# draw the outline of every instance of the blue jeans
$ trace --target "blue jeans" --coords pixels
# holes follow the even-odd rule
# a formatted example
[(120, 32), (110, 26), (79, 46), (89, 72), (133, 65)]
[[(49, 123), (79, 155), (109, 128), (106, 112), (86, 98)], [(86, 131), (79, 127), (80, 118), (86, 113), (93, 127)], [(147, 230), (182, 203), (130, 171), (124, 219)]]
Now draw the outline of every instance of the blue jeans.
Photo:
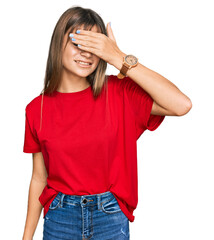
[(129, 221), (125, 214), (121, 210), (115, 196), (109, 191), (103, 193), (90, 195), (67, 195), (60, 192), (58, 194), (51, 203), (48, 211), (44, 218), (43, 231), (43, 240), (88, 240), (86, 239), (95, 240), (130, 240)]

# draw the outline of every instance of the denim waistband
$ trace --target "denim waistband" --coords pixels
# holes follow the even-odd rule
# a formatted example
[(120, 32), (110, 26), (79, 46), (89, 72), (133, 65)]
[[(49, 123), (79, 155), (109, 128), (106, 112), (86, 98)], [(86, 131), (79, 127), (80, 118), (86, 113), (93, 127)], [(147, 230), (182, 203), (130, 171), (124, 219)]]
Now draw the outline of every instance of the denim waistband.
[(82, 205), (86, 206), (89, 205), (93, 205), (97, 204), (100, 205), (100, 203), (103, 203), (112, 199), (115, 198), (113, 194), (109, 191), (106, 192), (97, 194), (87, 195), (68, 195), (61, 192), (58, 193), (56, 197), (59, 201), (60, 199), (60, 203), (63, 204), (63, 202), (64, 202), (75, 205)]

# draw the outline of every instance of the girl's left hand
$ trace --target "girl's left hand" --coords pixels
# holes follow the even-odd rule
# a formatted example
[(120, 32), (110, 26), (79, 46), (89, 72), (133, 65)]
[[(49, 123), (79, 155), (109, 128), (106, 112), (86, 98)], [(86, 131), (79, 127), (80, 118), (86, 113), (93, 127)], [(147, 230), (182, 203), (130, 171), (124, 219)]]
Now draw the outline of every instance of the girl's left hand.
[(115, 37), (114, 37), (112, 29), (109, 23), (107, 25), (107, 36), (104, 34), (91, 31), (88, 31), (80, 29), (80, 33), (73, 33), (73, 37), (76, 41), (72, 41), (72, 37), (71, 36), (71, 41), (76, 44), (79, 44), (78, 48), (88, 52), (90, 52), (101, 58), (108, 63), (112, 65), (114, 65), (115, 59), (120, 58), (123, 54), (118, 47), (116, 43)]

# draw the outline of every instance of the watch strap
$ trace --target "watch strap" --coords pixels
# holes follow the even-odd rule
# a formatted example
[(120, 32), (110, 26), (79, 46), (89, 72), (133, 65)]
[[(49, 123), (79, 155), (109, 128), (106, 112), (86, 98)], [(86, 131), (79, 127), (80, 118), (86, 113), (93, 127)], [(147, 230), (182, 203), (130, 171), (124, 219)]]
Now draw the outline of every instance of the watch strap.
[(124, 61), (121, 69), (118, 75), (116, 76), (120, 79), (121, 79), (125, 77), (128, 70), (130, 68), (129, 65), (125, 64), (127, 63), (125, 62)]

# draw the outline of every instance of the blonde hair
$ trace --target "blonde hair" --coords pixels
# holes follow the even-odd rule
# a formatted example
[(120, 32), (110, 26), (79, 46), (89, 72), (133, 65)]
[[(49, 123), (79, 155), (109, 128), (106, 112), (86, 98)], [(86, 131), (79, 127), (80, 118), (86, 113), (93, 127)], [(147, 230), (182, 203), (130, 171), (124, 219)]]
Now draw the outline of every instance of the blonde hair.
[[(42, 95), (41, 104), (41, 108), (40, 131), (42, 127), (42, 114), (43, 102), (44, 94), (51, 95), (58, 87), (60, 82), (62, 70), (62, 48), (64, 36), (67, 35), (67, 41), (66, 46), (70, 39), (68, 34), (75, 29), (81, 26), (86, 30), (90, 30), (93, 26), (97, 26), (98, 31), (106, 35), (107, 37), (107, 32), (103, 21), (101, 17), (94, 11), (88, 8), (83, 8), (79, 6), (75, 6), (68, 9), (62, 14), (55, 26), (52, 36), (47, 60), (45, 76), (44, 83), (44, 87), (40, 95)], [(107, 66), (107, 62), (102, 59), (100, 59), (99, 63), (96, 69), (93, 73), (86, 77), (87, 81), (89, 82), (92, 87), (94, 97), (97, 98), (101, 92), (102, 88), (107, 82), (107, 77), (105, 74)]]

